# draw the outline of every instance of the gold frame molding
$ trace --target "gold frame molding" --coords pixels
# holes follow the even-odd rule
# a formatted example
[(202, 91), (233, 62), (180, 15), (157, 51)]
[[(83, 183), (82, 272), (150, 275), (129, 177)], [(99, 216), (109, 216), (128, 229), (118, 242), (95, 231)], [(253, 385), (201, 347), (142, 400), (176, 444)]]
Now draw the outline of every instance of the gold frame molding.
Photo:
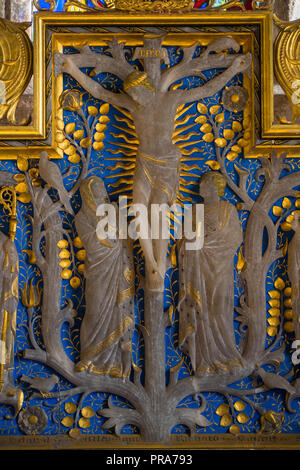
[[(194, 26), (199, 25), (211, 26), (226, 25), (243, 29), (243, 25), (257, 25), (260, 29), (260, 39), (259, 50), (261, 70), (260, 74), (261, 98), (260, 118), (261, 122), (261, 133), (260, 138), (267, 141), (259, 143), (252, 142), (252, 148), (246, 149), (245, 157), (255, 158), (259, 156), (268, 156), (274, 148), (281, 152), (287, 151), (291, 157), (300, 155), (300, 145), (291, 145), (284, 141), (294, 136), (296, 126), (273, 125), (274, 108), (273, 91), (273, 41), (272, 37), (273, 25), (273, 16), (271, 11), (259, 10), (249, 12), (231, 11), (226, 12), (198, 11), (183, 14), (177, 13), (168, 14), (148, 13), (134, 13), (126, 14), (117, 11), (109, 10), (91, 15), (90, 13), (55, 13), (42, 11), (35, 15), (34, 22), (35, 37), (34, 42), (34, 125), (30, 127), (21, 127), (9, 126), (5, 127), (5, 140), (8, 144), (0, 146), (0, 159), (15, 159), (19, 155), (38, 157), (41, 150), (46, 150), (51, 158), (61, 158), (52, 136), (52, 143), (40, 142), (45, 139), (49, 123), (46, 123), (46, 90), (53, 82), (53, 73), (45, 85), (46, 76), (45, 63), (51, 53), (52, 43), (49, 51), (45, 41), (47, 29), (53, 27), (60, 28), (62, 34), (68, 35), (68, 26), (89, 26), (101, 28), (109, 25), (126, 27), (143, 25), (147, 26), (156, 25), (164, 25), (176, 28), (176, 25), (184, 25)], [(9, 146), (9, 140), (30, 140), (27, 146)], [(251, 129), (255, 128), (254, 118)], [(4, 135), (0, 133), (0, 139)]]
[(196, 439), (191, 439), (186, 436), (178, 435), (173, 436), (167, 446), (166, 445), (142, 441), (139, 435), (128, 436), (120, 438), (112, 436), (102, 435), (82, 435), (78, 440), (67, 435), (51, 436), (34, 435), (30, 436), (10, 436), (0, 437), (0, 450), (22, 450), (29, 449), (36, 450), (56, 449), (112, 450), (120, 449), (141, 450), (158, 450), (163, 449), (171, 452), (178, 449), (183, 450), (244, 450), (248, 449), (263, 450), (295, 450), (299, 449), (300, 443), (300, 435), (280, 434), (273, 434), (264, 435), (254, 434), (241, 434), (237, 435), (225, 434), (201, 434)]

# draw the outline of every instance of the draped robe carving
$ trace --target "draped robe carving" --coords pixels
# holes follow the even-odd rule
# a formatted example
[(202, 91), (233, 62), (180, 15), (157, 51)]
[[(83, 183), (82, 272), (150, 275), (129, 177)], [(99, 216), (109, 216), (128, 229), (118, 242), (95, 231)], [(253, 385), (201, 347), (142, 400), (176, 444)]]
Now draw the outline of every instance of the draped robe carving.
[[(184, 242), (180, 251), (180, 319), (179, 342), (183, 351), (189, 355), (196, 374), (228, 371), (229, 368), (241, 365), (241, 357), (235, 346), (233, 323), (234, 299), (234, 282), (233, 259), (236, 252), (242, 241), (242, 231), (235, 207), (226, 201), (219, 200), (216, 187), (212, 180), (210, 173), (206, 181), (200, 184), (201, 195), (205, 184), (204, 223), (204, 244), (201, 250), (186, 250)], [(220, 174), (218, 178), (222, 178)]]
[(97, 237), (96, 230), (99, 219), (96, 215), (97, 207), (108, 199), (102, 179), (93, 177), (84, 181), (81, 186), (82, 206), (75, 218), (76, 227), (87, 254), (85, 265), (86, 291), (86, 311), (82, 322), (80, 335), (81, 349), (80, 362), (76, 365), (78, 371), (88, 367), (91, 372), (108, 374), (119, 377), (126, 377), (130, 374), (131, 360), (131, 341), (134, 324), (134, 309), (133, 305), (134, 285), (134, 274), (132, 261), (130, 253), (126, 246), (127, 241), (119, 239), (108, 239), (102, 240)]
[(18, 254), (14, 242), (0, 231), (0, 264), (1, 268), (0, 283), (1, 308), (0, 311), (0, 343), (1, 347), (0, 364), (0, 385), (1, 389), (8, 384), (13, 384), (12, 374), (14, 358), (14, 348), (16, 325), (16, 318), (18, 302)]
[(293, 317), (296, 336), (297, 339), (300, 339), (300, 217), (293, 221), (292, 226), (295, 231), (295, 233), (289, 247), (288, 262), (288, 274), (290, 281), (292, 285), (292, 303)]

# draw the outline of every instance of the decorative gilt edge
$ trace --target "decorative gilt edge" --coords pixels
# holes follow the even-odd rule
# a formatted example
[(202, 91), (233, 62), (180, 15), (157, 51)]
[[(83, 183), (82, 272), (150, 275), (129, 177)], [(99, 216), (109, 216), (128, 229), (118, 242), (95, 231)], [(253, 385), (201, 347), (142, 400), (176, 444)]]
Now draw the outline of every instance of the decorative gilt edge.
[(139, 435), (127, 436), (123, 438), (119, 438), (106, 435), (83, 435), (78, 439), (72, 438), (66, 435), (56, 436), (45, 436), (41, 435), (23, 436), (10, 436), (0, 437), (0, 450), (20, 450), (29, 448), (34, 450), (51, 449), (99, 449), (112, 450), (133, 449), (137, 450), (158, 449), (167, 449), (171, 451), (174, 449), (189, 450), (205, 450), (214, 449), (223, 450), (232, 449), (236, 450), (257, 449), (295, 450), (299, 448), (300, 440), (300, 434), (285, 435), (281, 434), (271, 434), (260, 436), (256, 434), (242, 434), (235, 436), (228, 434), (202, 434), (198, 437), (193, 439), (173, 435), (168, 444), (162, 444), (143, 442)]

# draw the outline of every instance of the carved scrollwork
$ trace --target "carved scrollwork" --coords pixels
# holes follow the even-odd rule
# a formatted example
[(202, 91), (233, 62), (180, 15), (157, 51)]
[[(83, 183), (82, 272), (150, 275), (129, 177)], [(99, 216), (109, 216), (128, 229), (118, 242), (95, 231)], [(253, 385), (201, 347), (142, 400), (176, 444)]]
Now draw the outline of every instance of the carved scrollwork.
[[(0, 55), (1, 59), (0, 64), (0, 119), (7, 117), (8, 121), (13, 124), (17, 124), (16, 114), (16, 110), (18, 103), (30, 80), (32, 75), (33, 63), (33, 53), (31, 41), (25, 31), (30, 25), (30, 23), (14, 23), (5, 19), (0, 19)], [(20, 124), (26, 124), (28, 120), (26, 120)]]
[[(299, 97), (300, 81), (300, 20), (292, 22), (285, 22), (280, 20), (275, 16), (275, 24), (281, 29), (276, 39), (274, 47), (275, 53), (275, 60), (274, 64), (276, 77), (290, 102), (292, 107), (293, 113), (291, 121), (295, 121), (300, 115), (300, 101)], [(289, 123), (285, 118), (281, 117), (280, 121), (285, 124)]]

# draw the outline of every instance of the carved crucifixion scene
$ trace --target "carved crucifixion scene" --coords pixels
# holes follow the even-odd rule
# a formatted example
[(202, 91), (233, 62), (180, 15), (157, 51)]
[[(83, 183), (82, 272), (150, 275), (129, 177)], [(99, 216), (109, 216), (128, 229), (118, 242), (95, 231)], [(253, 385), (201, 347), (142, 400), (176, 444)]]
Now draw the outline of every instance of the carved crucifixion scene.
[[(0, 438), (26, 438), (57, 439), (62, 446), (99, 447), (98, 439), (118, 445), (139, 443), (173, 445), (201, 444), (209, 434), (228, 446), (246, 437), (257, 444), (295, 437), (299, 433), (300, 293), (300, 154), (293, 120), (277, 123), (268, 83), (265, 74), (274, 72), (270, 57), (273, 2), (239, 2), (141, 1), (92, 2), (87, 5), (78, 0), (66, 1), (63, 12), (55, 0), (47, 12), (42, 1), (36, 3), (34, 34), (43, 39), (34, 63), (42, 65), (33, 82), (34, 105), (40, 112), (19, 123), (18, 99), (1, 103), (2, 114), (10, 121), (9, 138), (0, 141), (0, 152), (12, 157), (0, 160), (0, 338)], [(273, 24), (289, 33), (293, 52), (298, 24), (275, 18)], [(26, 44), (25, 31), (6, 19), (1, 24)], [(277, 61), (274, 69), (279, 81), (274, 83), (284, 93), (284, 69)], [(29, 77), (27, 68), (23, 85), (28, 88)], [(289, 111), (297, 115), (297, 103)], [(39, 128), (39, 115), (46, 121)], [(286, 47), (282, 41), (273, 47)]]

